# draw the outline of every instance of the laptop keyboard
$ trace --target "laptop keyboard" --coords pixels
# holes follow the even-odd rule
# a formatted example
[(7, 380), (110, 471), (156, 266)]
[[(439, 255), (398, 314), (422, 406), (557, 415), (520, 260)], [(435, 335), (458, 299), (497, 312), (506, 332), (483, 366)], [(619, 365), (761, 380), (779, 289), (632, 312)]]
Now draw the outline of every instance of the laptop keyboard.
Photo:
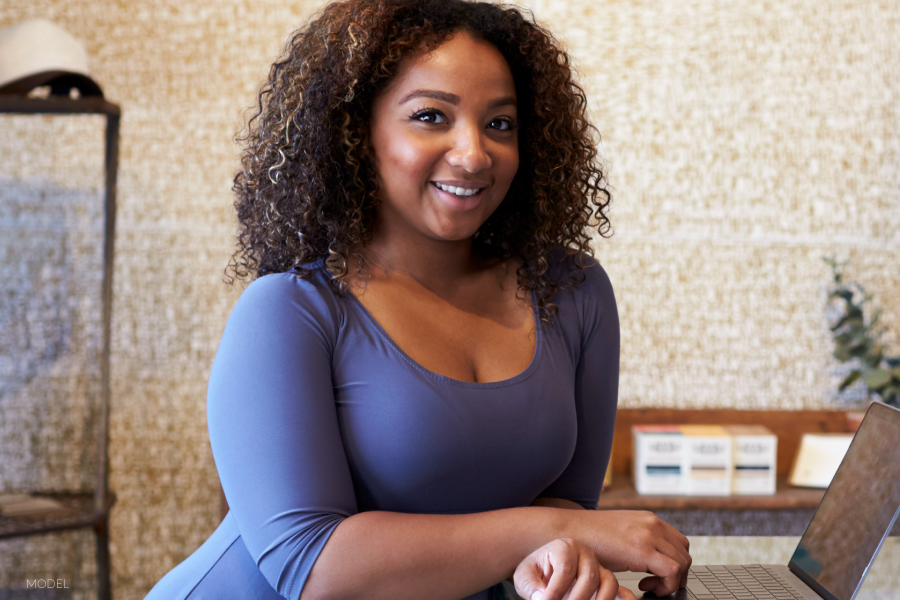
[(793, 600), (805, 597), (779, 574), (769, 571), (764, 565), (749, 565), (745, 566), (691, 566), (688, 588), (699, 600), (752, 600), (756, 599), (775, 600)]

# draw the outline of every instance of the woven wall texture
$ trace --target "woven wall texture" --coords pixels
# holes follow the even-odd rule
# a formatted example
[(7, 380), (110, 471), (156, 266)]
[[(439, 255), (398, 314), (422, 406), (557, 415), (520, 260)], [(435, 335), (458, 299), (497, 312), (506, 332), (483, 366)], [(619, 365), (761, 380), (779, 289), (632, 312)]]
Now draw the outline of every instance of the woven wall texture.
[[(822, 302), (829, 273), (820, 256), (831, 253), (852, 260), (848, 273), (874, 293), (892, 332), (900, 331), (900, 84), (895, 72), (900, 60), (900, 4), (892, 1), (768, 0), (757, 1), (530, 0), (526, 5), (563, 40), (576, 60), (602, 139), (616, 200), (611, 214), (617, 234), (596, 247), (616, 289), (623, 327), (621, 401), (625, 406), (814, 408), (826, 405), (834, 383)], [(222, 328), (240, 290), (221, 283), (234, 235), (230, 187), (239, 152), (231, 139), (284, 38), (321, 4), (317, 1), (164, 0), (135, 4), (110, 0), (13, 0), (2, 5), (0, 27), (38, 16), (50, 18), (87, 43), (95, 77), (123, 111), (114, 294), (110, 485), (120, 497), (111, 521), (115, 596), (135, 600), (206, 538), (218, 522), (218, 484), (205, 430), (205, 384)], [(89, 486), (94, 457), (78, 445), (92, 442), (90, 401), (97, 389), (102, 121), (95, 117), (5, 117), (0, 117), (0, 415), (0, 492), (30, 487)], [(76, 597), (89, 597), (94, 569), (90, 536), (75, 533), (0, 543), (0, 589), (23, 587), (26, 577), (71, 577)]]

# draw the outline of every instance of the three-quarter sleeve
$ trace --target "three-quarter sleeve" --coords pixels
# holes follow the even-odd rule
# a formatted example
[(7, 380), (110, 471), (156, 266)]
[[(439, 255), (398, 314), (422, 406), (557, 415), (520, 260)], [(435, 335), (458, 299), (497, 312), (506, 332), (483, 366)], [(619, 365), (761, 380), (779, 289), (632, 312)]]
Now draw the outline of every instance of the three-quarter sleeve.
[(574, 292), (574, 304), (564, 307), (577, 311), (581, 330), (580, 351), (575, 374), (575, 404), (577, 423), (576, 446), (571, 460), (564, 472), (540, 496), (566, 499), (577, 503), (587, 509), (596, 509), (611, 451), (618, 394), (620, 336), (618, 314), (612, 286), (604, 269), (595, 260), (586, 261), (585, 279)]
[(333, 391), (331, 361), (341, 319), (332, 294), (292, 274), (276, 274), (257, 279), (243, 292), (227, 323), (210, 375), (207, 407), (211, 446), (226, 498), (245, 546), (268, 582), (282, 597), (298, 599), (313, 565), (332, 532), (343, 519), (357, 512), (353, 485), (338, 426)]

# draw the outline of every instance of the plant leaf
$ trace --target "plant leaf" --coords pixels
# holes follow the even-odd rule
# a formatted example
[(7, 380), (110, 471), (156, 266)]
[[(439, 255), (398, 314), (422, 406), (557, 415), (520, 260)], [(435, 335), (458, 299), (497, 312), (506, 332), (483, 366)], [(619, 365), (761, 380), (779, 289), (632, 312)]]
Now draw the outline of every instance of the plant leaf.
[(848, 302), (848, 303), (852, 301), (853, 296), (853, 292), (844, 288), (839, 288), (830, 293), (830, 297), (837, 297), (842, 298)]
[(854, 335), (850, 332), (845, 331), (835, 335), (834, 338), (836, 342), (842, 344), (846, 344), (850, 342)]
[(843, 391), (859, 379), (861, 375), (861, 371), (853, 371), (847, 375), (839, 385), (839, 391)]
[(900, 396), (900, 387), (892, 385), (883, 389), (879, 393), (882, 397), (886, 399), (889, 397), (895, 397)]
[(869, 388), (876, 390), (885, 386), (891, 381), (891, 373), (885, 369), (878, 368), (867, 371), (864, 376), (864, 381)]
[(882, 309), (879, 308), (875, 313), (869, 323), (868, 328), (871, 329), (879, 320), (882, 314)]
[(864, 358), (864, 362), (868, 370), (869, 369), (878, 369), (881, 362), (880, 356), (874, 355), (868, 355)]

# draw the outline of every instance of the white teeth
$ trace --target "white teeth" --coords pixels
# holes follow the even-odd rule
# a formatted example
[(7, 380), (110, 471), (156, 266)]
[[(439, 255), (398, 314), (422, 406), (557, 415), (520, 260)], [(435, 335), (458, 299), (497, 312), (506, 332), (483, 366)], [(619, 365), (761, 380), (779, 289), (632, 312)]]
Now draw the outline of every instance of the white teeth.
[(448, 186), (435, 182), (435, 185), (440, 189), (449, 193), (460, 196), (470, 196), (478, 192), (480, 189), (467, 189), (460, 187)]

